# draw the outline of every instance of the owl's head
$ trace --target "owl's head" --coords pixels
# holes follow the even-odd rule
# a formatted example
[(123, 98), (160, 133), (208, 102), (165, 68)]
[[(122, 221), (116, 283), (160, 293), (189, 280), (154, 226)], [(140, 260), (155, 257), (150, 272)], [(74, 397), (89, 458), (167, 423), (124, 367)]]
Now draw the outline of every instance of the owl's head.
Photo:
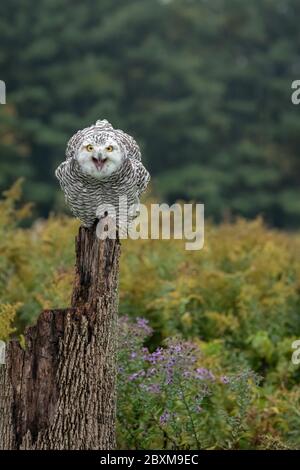
[(82, 172), (87, 175), (95, 178), (99, 180), (107, 178), (117, 171), (121, 166), (125, 157), (123, 150), (116, 140), (106, 134), (106, 135), (99, 139), (87, 139), (82, 142), (76, 153), (76, 158), (79, 166)]

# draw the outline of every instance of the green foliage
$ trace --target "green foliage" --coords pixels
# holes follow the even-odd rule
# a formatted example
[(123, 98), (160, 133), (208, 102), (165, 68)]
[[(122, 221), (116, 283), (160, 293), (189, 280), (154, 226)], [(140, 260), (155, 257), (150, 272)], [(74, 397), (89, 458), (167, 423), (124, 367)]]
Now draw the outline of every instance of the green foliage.
[[(218, 380), (209, 384), (209, 395), (203, 398), (204, 413), (192, 415), (197, 423), (197, 437), (203, 448), (300, 448), (299, 433), (299, 416), (300, 396), (299, 392), (300, 368), (292, 364), (292, 342), (300, 337), (300, 249), (300, 237), (269, 229), (259, 219), (251, 222), (240, 220), (233, 224), (223, 224), (218, 227), (206, 223), (205, 244), (203, 251), (185, 252), (183, 241), (129, 240), (122, 242), (120, 293), (120, 315), (147, 318), (155, 332), (146, 339), (146, 345), (152, 353), (162, 345), (166, 350), (172, 342), (192, 342), (197, 351), (197, 366), (211, 371)], [(37, 221), (31, 228), (21, 228), (19, 223), (30, 209), (19, 204), (21, 183), (17, 183), (0, 203), (0, 339), (7, 339), (8, 335), (21, 333), (24, 326), (34, 321), (42, 308), (69, 306), (74, 262), (74, 238), (79, 225), (76, 221), (63, 217)], [(191, 422), (178, 397), (178, 386), (163, 386), (163, 392), (158, 396), (143, 392), (138, 384), (150, 385), (145, 379), (136, 382), (125, 379), (135, 372), (149, 369), (148, 361), (140, 355), (130, 362), (127, 355), (142, 347), (143, 338), (140, 342), (131, 345), (131, 350), (123, 343), (120, 353), (120, 364), (123, 368), (124, 380), (119, 389), (119, 443), (122, 448), (141, 446), (148, 448), (161, 447), (196, 448), (195, 434), (191, 430)], [(177, 418), (171, 427), (155, 426), (166, 408), (177, 414)], [(194, 382), (186, 381), (186, 393), (191, 403), (196, 390)], [(248, 384), (257, 373), (262, 379), (258, 388)], [(223, 387), (219, 379), (224, 375), (231, 378), (230, 387)], [(155, 377), (156, 383), (163, 385), (163, 376), (159, 371)]]
[(0, 340), (7, 340), (10, 336), (15, 330), (13, 326), (13, 323), (15, 319), (16, 313), (17, 310), (19, 305), (17, 304), (6, 304), (0, 303)]
[[(71, 287), (73, 256), (72, 229), (74, 234), (78, 225), (76, 221), (65, 218), (51, 218), (45, 223), (37, 221), (31, 229), (20, 228), (18, 222), (27, 217), (30, 212), (30, 206), (19, 206), (19, 200), (21, 196), (20, 182), (17, 182), (6, 194), (5, 199), (0, 202), (0, 289), (1, 305), (12, 310), (17, 310), (16, 327), (21, 327), (34, 320), (42, 308), (53, 307), (63, 307), (68, 305)], [(3, 332), (1, 323), (0, 336), (7, 335)]]
[[(245, 350), (248, 360), (260, 362), (259, 357), (271, 361), (272, 354), (266, 352), (268, 341), (274, 344), (275, 351), (284, 338), (300, 334), (299, 307), (299, 239), (293, 236), (289, 236), (265, 228), (260, 220), (249, 222), (241, 220), (233, 224), (224, 224), (217, 228), (206, 224), (205, 245), (202, 251), (186, 252), (181, 241), (128, 241), (124, 248), (127, 264), (123, 267), (121, 283), (121, 294), (124, 298), (123, 307), (124, 312), (129, 314), (135, 309), (145, 312), (164, 337), (171, 335), (180, 331), (187, 336), (203, 337), (209, 340), (221, 339), (225, 342), (229, 333), (231, 348), (235, 347), (239, 350)], [(138, 278), (144, 280), (141, 286), (137, 282)], [(261, 353), (265, 350), (265, 356)]]
[(3, 48), (0, 57), (1, 79), (6, 81), (8, 105), (0, 107), (1, 136), (0, 188), (5, 188), (19, 176), (26, 176), (25, 197), (37, 203), (36, 212), (45, 215), (49, 210), (65, 207), (54, 176), (54, 169), (63, 158), (67, 139), (77, 130), (100, 118), (107, 118), (114, 124), (134, 134), (143, 147), (145, 161), (154, 177), (154, 189), (164, 200), (195, 199), (205, 203), (207, 212), (217, 220), (230, 213), (250, 217), (262, 213), (272, 225), (295, 227), (300, 225), (299, 184), (299, 140), (300, 116), (299, 109), (291, 104), (291, 82), (299, 77), (298, 48), (300, 3), (296, 0), (259, 0), (209, 0), (109, 0), (76, 2), (69, 0), (39, 0), (38, 5), (32, 0), (2, 0), (0, 7), (0, 40)]

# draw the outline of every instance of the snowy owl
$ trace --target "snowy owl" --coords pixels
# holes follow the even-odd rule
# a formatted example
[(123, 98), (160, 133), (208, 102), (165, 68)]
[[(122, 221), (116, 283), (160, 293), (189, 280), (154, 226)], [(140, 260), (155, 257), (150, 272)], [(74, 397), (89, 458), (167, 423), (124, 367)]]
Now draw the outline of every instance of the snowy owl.
[(133, 138), (121, 130), (115, 128), (106, 120), (98, 120), (94, 125), (79, 131), (71, 137), (67, 145), (65, 161), (60, 164), (56, 170), (55, 174), (65, 195), (66, 201), (74, 216), (80, 219), (81, 223), (87, 227), (92, 227), (96, 220), (110, 214), (111, 207), (115, 210), (114, 216), (119, 227), (121, 219), (129, 225), (136, 215), (140, 197), (149, 183), (150, 175), (141, 162), (141, 155), (139, 147)]

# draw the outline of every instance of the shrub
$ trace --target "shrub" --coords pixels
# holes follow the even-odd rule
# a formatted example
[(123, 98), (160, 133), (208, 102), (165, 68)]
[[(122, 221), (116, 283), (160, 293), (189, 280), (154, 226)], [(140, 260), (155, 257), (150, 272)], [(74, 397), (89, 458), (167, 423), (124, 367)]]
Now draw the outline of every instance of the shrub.
[(199, 347), (191, 342), (183, 341), (178, 338), (168, 339), (163, 346), (151, 352), (144, 345), (144, 341), (152, 332), (147, 320), (139, 318), (134, 322), (129, 322), (127, 317), (122, 317), (120, 323), (118, 421), (119, 444), (121, 448), (146, 449), (187, 449), (232, 448), (249, 445), (247, 434), (248, 430), (247, 417), (251, 402), (255, 395), (255, 385), (258, 379), (251, 371), (245, 370), (233, 375), (224, 375), (203, 367)]
[[(184, 380), (184, 392), (188, 398), (189, 407), (193, 405), (191, 397), (208, 392), (202, 399), (200, 413), (193, 412), (193, 419), (197, 424), (197, 439), (202, 447), (300, 448), (299, 429), (299, 394), (300, 368), (291, 363), (291, 343), (300, 337), (300, 236), (269, 229), (258, 219), (254, 221), (237, 220), (234, 224), (206, 225), (204, 249), (198, 252), (186, 252), (182, 241), (130, 240), (122, 242), (120, 293), (120, 314), (130, 318), (145, 317), (154, 331), (146, 338), (143, 328), (131, 344), (124, 343), (119, 356), (124, 369), (120, 376), (119, 403), (119, 444), (122, 448), (141, 446), (148, 448), (160, 447), (195, 448), (197, 444), (191, 422), (179, 396), (179, 379), (184, 365), (192, 375)], [(38, 220), (31, 228), (24, 228), (22, 221), (30, 209), (19, 205), (20, 187), (19, 181), (0, 202), (0, 339), (22, 333), (24, 326), (34, 321), (41, 310), (47, 308), (65, 307), (69, 305), (74, 262), (74, 240), (79, 223), (71, 218), (54, 216), (46, 220)], [(173, 384), (163, 383), (163, 361), (155, 366), (155, 374), (149, 378), (150, 355), (161, 350), (166, 362), (172, 348), (180, 345), (183, 359), (176, 361)], [(208, 369), (214, 376), (216, 381), (206, 381), (204, 392), (195, 374), (195, 368)], [(141, 328), (138, 323), (122, 322), (123, 331)], [(251, 396), (244, 405), (241, 401), (244, 392), (233, 387), (245, 387)], [(248, 384), (256, 378), (253, 372), (262, 377), (259, 387)], [(151, 382), (160, 387), (160, 394), (151, 393)], [(230, 384), (222, 384), (220, 380), (223, 374), (231, 378)], [(144, 375), (128, 381), (129, 376), (143, 370)], [(146, 347), (150, 350), (142, 356), (142, 347)], [(234, 424), (239, 418), (243, 427)], [(197, 362), (188, 362), (193, 355)], [(233, 436), (235, 428), (239, 434)]]

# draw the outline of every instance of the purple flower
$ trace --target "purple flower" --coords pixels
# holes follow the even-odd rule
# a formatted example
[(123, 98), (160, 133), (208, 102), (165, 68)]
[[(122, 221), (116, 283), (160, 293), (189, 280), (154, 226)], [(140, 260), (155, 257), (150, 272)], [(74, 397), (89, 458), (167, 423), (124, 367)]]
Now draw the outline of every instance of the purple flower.
[(157, 394), (161, 392), (161, 390), (160, 385), (156, 383), (151, 383), (153, 384), (144, 385), (146, 384), (140, 384), (140, 387), (150, 393)]
[(177, 354), (181, 352), (182, 350), (182, 345), (178, 344), (173, 344), (175, 345), (171, 345), (170, 348), (171, 352), (177, 353)]
[(194, 412), (200, 413), (204, 410), (203, 409), (200, 405), (196, 405), (194, 410), (196, 411)]
[(164, 425), (165, 424), (168, 422), (171, 416), (171, 415), (168, 411), (164, 411), (164, 412), (160, 417), (160, 424)]
[(211, 381), (215, 380), (215, 378), (211, 371), (205, 368), (197, 368), (196, 371), (196, 378), (200, 379), (201, 380), (211, 380)]
[(169, 385), (173, 383), (173, 376), (170, 374), (169, 374), (166, 379), (166, 384)]
[(136, 380), (136, 379), (144, 376), (145, 375), (145, 371), (143, 370), (136, 372), (128, 376), (128, 381), (132, 381)]
[(155, 364), (158, 362), (162, 361), (164, 358), (164, 353), (162, 348), (158, 348), (157, 350), (152, 353), (148, 355), (147, 359), (151, 364)]
[(147, 372), (147, 376), (150, 377), (154, 375), (155, 375), (156, 371), (157, 372), (155, 368), (153, 367), (152, 367), (148, 369)]
[(189, 371), (184, 371), (183, 373), (183, 377), (187, 378), (191, 376), (191, 372)]
[(223, 384), (226, 384), (230, 383), (230, 379), (226, 376), (221, 376), (221, 377), (220, 379)]
[(149, 321), (147, 319), (138, 317), (136, 320), (136, 323), (139, 328), (143, 330), (146, 334), (146, 335), (150, 335), (153, 331), (151, 327), (149, 325)]

